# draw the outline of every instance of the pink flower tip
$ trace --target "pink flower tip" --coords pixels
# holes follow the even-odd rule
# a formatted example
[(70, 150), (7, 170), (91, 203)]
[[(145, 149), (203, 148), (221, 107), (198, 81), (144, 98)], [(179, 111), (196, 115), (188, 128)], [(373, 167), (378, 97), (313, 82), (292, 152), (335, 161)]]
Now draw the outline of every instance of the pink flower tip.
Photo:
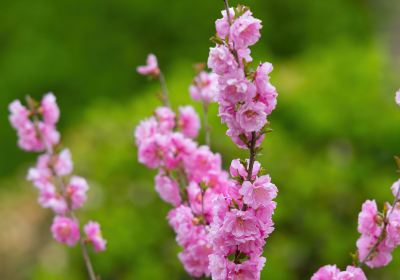
[(100, 226), (97, 222), (89, 221), (84, 227), (84, 231), (86, 235), (86, 241), (92, 243), (95, 252), (98, 252), (103, 251), (106, 249), (106, 245), (107, 241), (102, 237)]
[(157, 59), (155, 55), (153, 54), (149, 54), (146, 61), (146, 65), (141, 66), (137, 67), (137, 72), (140, 74), (147, 76), (153, 76), (155, 77), (159, 75), (160, 73), (160, 68), (159, 70)]

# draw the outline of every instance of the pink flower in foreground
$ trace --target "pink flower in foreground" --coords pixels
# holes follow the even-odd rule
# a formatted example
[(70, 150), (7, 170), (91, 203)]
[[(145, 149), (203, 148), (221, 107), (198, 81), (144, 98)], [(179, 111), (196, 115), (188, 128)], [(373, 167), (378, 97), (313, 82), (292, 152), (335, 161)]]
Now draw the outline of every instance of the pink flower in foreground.
[(65, 176), (71, 173), (73, 169), (73, 165), (71, 157), (71, 153), (70, 153), (69, 149), (63, 149), (56, 157), (56, 159), (54, 165), (54, 169), (59, 176)]
[(375, 201), (367, 200), (362, 206), (362, 210), (359, 215), (358, 222), (358, 231), (362, 234), (374, 235), (378, 235), (380, 231), (380, 229), (377, 223), (379, 218), (378, 213), (377, 206)]
[(86, 202), (87, 196), (86, 194), (89, 188), (87, 182), (84, 178), (77, 176), (73, 176), (67, 186), (67, 194), (70, 198), (71, 204), (72, 209), (76, 209), (82, 207), (85, 202)]
[[(223, 10), (221, 13), (223, 17), (220, 19), (216, 20), (215, 25), (217, 33), (218, 36), (222, 39), (226, 39), (228, 36), (230, 32), (230, 25), (228, 19), (226, 10)], [(229, 8), (229, 13), (231, 20), (233, 20), (235, 15), (234, 10), (233, 8)]]
[(179, 192), (179, 186), (177, 182), (164, 174), (161, 170), (155, 178), (155, 188), (157, 192), (158, 192), (162, 199), (176, 207), (180, 205), (181, 201), (181, 198)]
[(181, 130), (184, 136), (191, 138), (195, 138), (198, 134), (200, 127), (200, 119), (196, 112), (195, 111), (192, 106), (181, 106), (183, 107), (179, 107), (179, 113), (178, 126)]
[(337, 265), (327, 265), (322, 267), (312, 276), (311, 280), (367, 280), (367, 279), (364, 273), (361, 269), (356, 267), (350, 266), (347, 267), (346, 270), (341, 272), (336, 266)]
[(245, 181), (239, 191), (240, 194), (243, 195), (243, 200), (246, 204), (255, 209), (259, 208), (261, 206), (266, 206), (276, 197), (277, 193), (277, 189), (275, 185), (271, 183), (271, 179), (269, 175), (265, 175), (260, 177), (259, 177), (252, 183), (248, 181)]
[(265, 104), (266, 108), (265, 113), (270, 114), (275, 109), (277, 102), (277, 93), (275, 87), (269, 83), (269, 73), (274, 69), (271, 63), (267, 62), (259, 65), (255, 74), (255, 82), (257, 89), (258, 96), (258, 100)]
[(234, 70), (238, 67), (237, 63), (234, 57), (230, 51), (226, 46), (217, 46), (214, 48), (210, 48), (209, 58), (208, 59), (208, 67), (213, 70), (216, 74), (221, 75), (228, 73)]
[(53, 223), (51, 227), (51, 231), (53, 235), (54, 239), (61, 243), (65, 244), (69, 246), (75, 246), (78, 241), (80, 237), (79, 227), (76, 221), (68, 217), (56, 216), (53, 221)]
[(249, 10), (235, 20), (231, 27), (231, 38), (233, 42), (236, 49), (243, 49), (255, 44), (259, 39), (261, 35), (259, 30), (262, 28), (261, 21), (253, 17), (251, 12)]
[(260, 102), (249, 102), (242, 105), (238, 111), (236, 118), (242, 129), (247, 132), (259, 131), (263, 128), (267, 121), (266, 118), (267, 116), (265, 112), (265, 105)]
[(234, 71), (227, 74), (220, 78), (220, 92), (219, 101), (225, 105), (235, 105), (239, 102), (250, 102), (256, 94), (256, 89), (253, 83), (246, 79), (243, 72), (239, 70), (240, 71)]
[(12, 126), (17, 130), (22, 129), (27, 126), (30, 122), (29, 118), (30, 112), (25, 106), (23, 106), (19, 100), (16, 100), (11, 103), (10, 102), (9, 108), (10, 114), (9, 119)]
[(98, 252), (103, 251), (106, 249), (106, 245), (107, 241), (102, 237), (100, 226), (97, 222), (89, 221), (84, 227), (84, 231), (86, 235), (86, 241), (92, 243), (95, 252)]
[(41, 102), (41, 105), (40, 110), (43, 116), (43, 119), (46, 124), (50, 125), (54, 125), (58, 122), (60, 114), (60, 111), (58, 106), (56, 102), (56, 98), (53, 93), (47, 93), (43, 98)]
[(391, 187), (392, 192), (394, 197), (397, 198), (399, 198), (400, 194), (399, 191), (400, 183), (400, 179), (398, 180), (394, 183), (393, 184)]
[(140, 123), (136, 128), (134, 134), (136, 143), (138, 146), (144, 141), (147, 139), (152, 137), (157, 133), (158, 129), (158, 124), (155, 118), (156, 117), (149, 117), (151, 118), (141, 121)]
[(175, 127), (175, 114), (169, 107), (163, 106), (162, 107), (158, 107), (155, 111), (155, 115), (159, 125), (160, 132), (164, 133), (171, 132), (174, 127)]
[[(232, 177), (236, 177), (240, 176), (242, 179), (246, 180), (248, 175), (247, 169), (248, 167), (248, 160), (246, 160), (246, 167), (241, 163), (239, 159), (233, 159), (230, 166), (230, 173)], [(254, 179), (260, 170), (261, 168), (261, 164), (257, 161), (255, 161), (253, 165), (252, 175), (251, 178)]]
[(160, 73), (160, 68), (159, 70), (157, 59), (155, 55), (153, 54), (149, 54), (147, 58), (146, 65), (137, 67), (138, 74), (139, 73), (143, 75), (156, 76), (158, 76)]
[(358, 251), (359, 259), (360, 261), (364, 261), (367, 266), (371, 268), (376, 268), (385, 266), (391, 262), (392, 258), (391, 254), (393, 249), (386, 247), (385, 242), (381, 242), (374, 254), (370, 255), (366, 261), (366, 258), (370, 252), (372, 247), (376, 244), (378, 237), (365, 235), (361, 235), (361, 236), (356, 243)]

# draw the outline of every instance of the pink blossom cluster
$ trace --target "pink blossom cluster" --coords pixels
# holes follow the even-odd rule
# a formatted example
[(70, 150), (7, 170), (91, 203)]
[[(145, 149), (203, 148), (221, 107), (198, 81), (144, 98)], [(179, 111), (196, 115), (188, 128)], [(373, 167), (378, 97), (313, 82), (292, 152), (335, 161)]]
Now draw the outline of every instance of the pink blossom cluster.
[(207, 104), (217, 101), (218, 91), (218, 76), (214, 73), (209, 73), (205, 71), (201, 71), (194, 79), (192, 85), (190, 85), (189, 90), (191, 98), (196, 101), (201, 101)]
[(277, 93), (275, 87), (271, 85), (269, 75), (273, 68), (271, 63), (260, 63), (255, 71), (250, 69), (249, 64), (252, 60), (249, 47), (255, 44), (260, 39), (261, 21), (253, 17), (252, 13), (247, 7), (239, 6), (237, 9), (229, 8), (229, 16), (226, 10), (222, 12), (223, 18), (216, 20), (216, 28), (217, 34), (215, 38), (217, 45), (209, 50), (208, 67), (212, 69), (218, 76), (219, 94), (218, 93), (219, 112), (222, 122), (227, 124), (228, 128), (227, 134), (240, 148), (247, 148), (248, 144), (252, 139), (251, 133), (255, 131), (257, 139), (256, 142), (258, 147), (264, 137), (263, 129), (268, 123), (267, 118), (275, 108), (277, 103)]
[(345, 271), (341, 271), (335, 266), (337, 265), (327, 265), (322, 267), (312, 276), (311, 280), (367, 280), (367, 279), (364, 273), (360, 268), (352, 266), (348, 266), (346, 270)]
[(221, 169), (221, 158), (219, 154), (212, 153), (208, 146), (199, 146), (193, 139), (198, 133), (200, 126), (200, 120), (193, 108), (189, 106), (179, 107), (177, 116), (169, 107), (162, 106), (156, 109), (153, 116), (141, 122), (135, 130), (135, 137), (138, 148), (138, 160), (151, 169), (158, 169), (158, 173), (155, 177), (155, 189), (163, 200), (169, 203), (174, 207), (168, 214), (168, 221), (176, 233), (177, 242), (184, 250), (178, 255), (187, 272), (194, 277), (209, 276), (209, 256), (212, 250), (209, 240), (209, 226), (212, 221), (214, 205), (213, 201), (220, 195), (225, 195), (231, 183), (226, 172)]
[(253, 17), (251, 12), (247, 7), (240, 6), (235, 9), (229, 8), (229, 17), (227, 11), (222, 12), (223, 18), (216, 20), (217, 37), (216, 41), (217, 46), (210, 49), (208, 65), (218, 76), (219, 93), (217, 98), (219, 106), (219, 115), (228, 128), (227, 133), (240, 148), (250, 149), (250, 158), (246, 160), (233, 160), (230, 167), (230, 173), (235, 182), (230, 189), (228, 195), (215, 202), (214, 218), (210, 228), (210, 236), (214, 251), (210, 258), (210, 270), (213, 279), (221, 280), (230, 279), (259, 279), (261, 271), (266, 260), (262, 255), (267, 238), (274, 230), (272, 218), (276, 205), (274, 201), (278, 191), (276, 186), (271, 182), (270, 176), (266, 175), (259, 162), (255, 160), (259, 146), (264, 138), (268, 122), (267, 117), (275, 109), (277, 94), (275, 88), (270, 84), (268, 75), (272, 70), (272, 66), (269, 62), (260, 64), (255, 71), (250, 70), (249, 64), (252, 60), (249, 47), (257, 42), (260, 37), (261, 21)]
[[(83, 178), (78, 176), (72, 175), (73, 165), (69, 149), (59, 149), (60, 135), (56, 128), (60, 113), (55, 96), (51, 93), (44, 96), (40, 103), (34, 101), (31, 97), (27, 97), (28, 107), (23, 106), (20, 101), (16, 100), (9, 105), (10, 115), (10, 121), (12, 125), (16, 130), (18, 134), (18, 143), (21, 148), (27, 151), (43, 152), (43, 154), (39, 155), (37, 161), (36, 166), (29, 169), (27, 179), (38, 189), (39, 193), (38, 203), (45, 208), (50, 208), (55, 214), (51, 230), (54, 237), (58, 242), (71, 246), (75, 246), (81, 238), (79, 223), (73, 212), (74, 210), (82, 207), (87, 199), (87, 192), (89, 188), (87, 181)], [(89, 222), (85, 227), (85, 241), (91, 243), (94, 247), (95, 251), (101, 251), (105, 250), (106, 241), (101, 237), (100, 226), (94, 222)]]
[(398, 180), (391, 187), (395, 200), (395, 204), (386, 203), (385, 208), (383, 212), (379, 212), (376, 202), (373, 200), (368, 200), (362, 205), (362, 209), (358, 218), (358, 230), (361, 235), (357, 242), (358, 253), (359, 261), (364, 263), (371, 268), (383, 267), (390, 263), (392, 259), (392, 251), (400, 245), (400, 210), (397, 206), (399, 198), (399, 192), (400, 180)]

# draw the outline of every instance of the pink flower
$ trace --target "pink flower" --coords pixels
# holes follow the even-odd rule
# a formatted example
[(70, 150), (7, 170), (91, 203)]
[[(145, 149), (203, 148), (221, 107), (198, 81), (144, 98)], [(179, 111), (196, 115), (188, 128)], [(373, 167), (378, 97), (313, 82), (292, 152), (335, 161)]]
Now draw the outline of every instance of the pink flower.
[(352, 266), (347, 266), (346, 271), (340, 272), (337, 276), (337, 280), (367, 280), (367, 279), (364, 273), (361, 268), (356, 267)]
[(53, 93), (47, 93), (43, 98), (41, 102), (41, 106), (40, 110), (43, 116), (43, 118), (44, 122), (48, 125), (54, 125), (58, 122), (60, 114), (60, 111), (58, 106), (56, 102), (56, 98)]
[(73, 209), (81, 208), (86, 201), (87, 197), (86, 193), (88, 192), (89, 187), (86, 180), (84, 178), (76, 176), (73, 176), (67, 186), (67, 194), (70, 198), (72, 210)]
[(321, 267), (311, 278), (311, 280), (336, 280), (336, 275), (341, 271), (335, 266), (337, 265), (328, 265)]
[[(232, 160), (230, 168), (230, 173), (232, 177), (236, 177), (240, 176), (241, 178), (246, 180), (248, 175), (248, 174), (247, 170), (249, 161), (247, 159), (246, 162), (246, 167), (241, 163), (239, 159), (236, 159)], [(261, 168), (261, 164), (257, 161), (255, 161), (253, 165), (252, 176), (251, 178), (254, 179), (260, 170)]]
[(199, 117), (193, 108), (194, 107), (188, 106), (181, 106), (183, 107), (179, 107), (179, 115), (178, 126), (181, 130), (184, 136), (191, 138), (195, 138), (198, 134), (200, 127), (200, 121)]
[(380, 231), (380, 228), (377, 223), (378, 219), (378, 213), (377, 206), (375, 201), (367, 200), (362, 206), (362, 210), (359, 215), (358, 222), (358, 230), (361, 234), (378, 235)]
[(242, 49), (255, 44), (259, 39), (261, 35), (259, 30), (262, 28), (261, 21), (253, 17), (251, 12), (247, 11), (241, 16), (235, 20), (231, 27), (231, 40), (233, 41), (235, 49)]
[(273, 67), (271, 63), (264, 63), (259, 65), (255, 74), (255, 82), (257, 89), (258, 96), (258, 100), (266, 105), (266, 113), (269, 114), (275, 109), (277, 102), (277, 93), (275, 87), (269, 83), (269, 73), (272, 71)]
[(249, 81), (245, 77), (243, 71), (239, 70), (238, 71), (234, 71), (227, 74), (220, 78), (220, 92), (219, 101), (224, 103), (228, 105), (235, 104), (241, 102), (249, 102), (255, 97), (256, 93), (256, 89), (254, 85)]
[(391, 187), (392, 192), (394, 197), (397, 198), (399, 198), (400, 194), (399, 191), (400, 183), (400, 179), (398, 180), (394, 183), (393, 184)]
[(162, 107), (158, 107), (155, 112), (155, 115), (158, 122), (160, 131), (163, 133), (171, 132), (172, 130), (175, 126), (175, 113), (169, 108), (164, 106)]
[(53, 223), (51, 227), (51, 231), (53, 235), (54, 239), (61, 243), (65, 244), (69, 246), (75, 246), (78, 241), (80, 237), (79, 227), (76, 221), (70, 218), (61, 216), (56, 216), (53, 221)]
[(395, 248), (400, 245), (400, 211), (397, 207), (392, 210), (392, 207), (388, 206), (388, 213), (390, 213), (387, 218), (389, 222), (387, 226), (386, 231), (385, 245), (390, 248)]
[(395, 102), (396, 100), (397, 105), (400, 105), (400, 91), (399, 89), (396, 93), (395, 98)]
[[(217, 35), (222, 39), (226, 39), (228, 36), (230, 32), (230, 25), (228, 19), (226, 10), (223, 10), (221, 13), (223, 17), (220, 19), (216, 20), (215, 27), (216, 27)], [(235, 13), (233, 8), (229, 8), (229, 13), (231, 20), (234, 20)]]
[(214, 48), (210, 48), (210, 51), (208, 61), (208, 67), (213, 70), (216, 74), (221, 75), (228, 73), (235, 70), (238, 66), (236, 61), (234, 57), (230, 51), (226, 46), (220, 45), (222, 46), (217, 46)]
[(392, 259), (392, 254), (391, 256), (392, 249), (387, 247), (384, 242), (381, 242), (377, 249), (376, 249), (375, 253), (368, 257), (366, 262), (365, 259), (370, 252), (372, 247), (376, 244), (377, 240), (376, 236), (361, 235), (356, 244), (357, 246), (359, 258), (360, 261), (365, 261), (366, 265), (371, 268), (376, 268), (385, 266), (390, 263)]
[(58, 176), (65, 176), (71, 173), (73, 169), (73, 165), (71, 157), (71, 153), (70, 153), (69, 149), (63, 149), (60, 153), (60, 154), (56, 156), (56, 159), (54, 165), (54, 169)]
[(226, 280), (227, 278), (227, 261), (224, 256), (223, 256), (216, 254), (210, 254), (209, 257), (209, 269), (211, 273), (212, 277), (212, 279), (217, 280)]
[(240, 264), (236, 264), (230, 263), (230, 265), (228, 265), (228, 279), (236, 280), (237, 279), (255, 280), (259, 280), (260, 278), (260, 273), (262, 269), (264, 266), (266, 259), (263, 257), (254, 257)]
[(266, 118), (267, 116), (265, 112), (265, 105), (260, 102), (249, 102), (251, 103), (246, 103), (239, 108), (236, 118), (242, 129), (247, 132), (259, 131), (263, 128), (267, 121)]
[(157, 77), (160, 73), (160, 68), (159, 70), (157, 59), (155, 55), (153, 54), (149, 54), (147, 58), (146, 65), (137, 67), (138, 74), (139, 73), (143, 75), (147, 75)]
[(138, 146), (144, 141), (149, 138), (154, 136), (157, 133), (158, 129), (158, 124), (155, 118), (151, 116), (151, 118), (141, 121), (139, 125), (136, 128), (134, 134), (136, 142)]
[(351, 266), (348, 266), (346, 270), (341, 272), (336, 266), (337, 265), (327, 265), (323, 267), (322, 267), (312, 276), (311, 280), (367, 280), (367, 279), (364, 273), (360, 268)]
[(201, 238), (196, 240), (195, 240), (186, 247), (183, 252), (178, 255), (180, 260), (183, 264), (185, 269), (191, 276), (195, 277), (208, 276), (210, 275), (209, 268), (209, 256), (212, 252), (212, 248), (206, 239)]
[(177, 182), (164, 174), (161, 170), (155, 178), (155, 188), (157, 192), (158, 192), (162, 199), (176, 207), (180, 205), (181, 203), (181, 199), (179, 191), (179, 186)]
[(250, 237), (255, 237), (259, 236), (260, 231), (259, 231), (257, 219), (251, 211), (231, 210), (226, 216), (223, 226), (224, 231), (231, 234), (238, 239), (242, 239)]
[(190, 86), (189, 91), (192, 99), (198, 101), (202, 101), (208, 104), (208, 103), (216, 101), (217, 96), (218, 92), (218, 76), (214, 73), (209, 73), (202, 71), (195, 77), (192, 85)]
[(89, 221), (84, 227), (84, 231), (86, 235), (86, 242), (88, 242), (92, 243), (95, 252), (98, 252), (103, 251), (106, 249), (106, 245), (107, 241), (102, 237), (100, 226), (97, 222)]
[(23, 128), (27, 126), (30, 122), (29, 118), (30, 112), (27, 108), (23, 106), (19, 100), (16, 100), (11, 103), (10, 102), (9, 108), (10, 114), (9, 119), (12, 126), (17, 130), (23, 129)]
[(275, 185), (271, 183), (271, 179), (269, 175), (265, 175), (257, 178), (252, 184), (250, 181), (245, 181), (239, 191), (240, 194), (243, 195), (243, 201), (249, 206), (255, 209), (259, 208), (261, 206), (265, 207), (276, 197), (277, 193), (277, 189)]

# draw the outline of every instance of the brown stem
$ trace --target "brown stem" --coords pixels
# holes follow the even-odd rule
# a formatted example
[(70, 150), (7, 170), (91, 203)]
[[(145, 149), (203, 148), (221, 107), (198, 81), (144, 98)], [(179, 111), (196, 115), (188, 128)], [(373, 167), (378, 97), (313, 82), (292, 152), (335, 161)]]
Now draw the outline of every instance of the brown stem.
[(247, 181), (251, 181), (253, 170), (253, 168), (256, 156), (256, 146), (255, 148), (256, 142), (256, 132), (252, 132), (252, 136), (249, 148), (250, 152), (249, 164), (248, 169)]
[(158, 75), (158, 79), (161, 85), (162, 93), (162, 102), (164, 106), (169, 107), (170, 107), (170, 104), (168, 96), (168, 90), (165, 78), (162, 72), (160, 70), (160, 74)]
[(230, 18), (229, 5), (228, 0), (223, 0), (225, 5), (225, 7), (227, 14), (228, 22), (230, 26), (232, 23), (231, 16)]
[(96, 280), (98, 279), (96, 276), (91, 262), (87, 249), (84, 239), (81, 236), (80, 240), (80, 244), (81, 250), (84, 260), (89, 276), (90, 280)]

